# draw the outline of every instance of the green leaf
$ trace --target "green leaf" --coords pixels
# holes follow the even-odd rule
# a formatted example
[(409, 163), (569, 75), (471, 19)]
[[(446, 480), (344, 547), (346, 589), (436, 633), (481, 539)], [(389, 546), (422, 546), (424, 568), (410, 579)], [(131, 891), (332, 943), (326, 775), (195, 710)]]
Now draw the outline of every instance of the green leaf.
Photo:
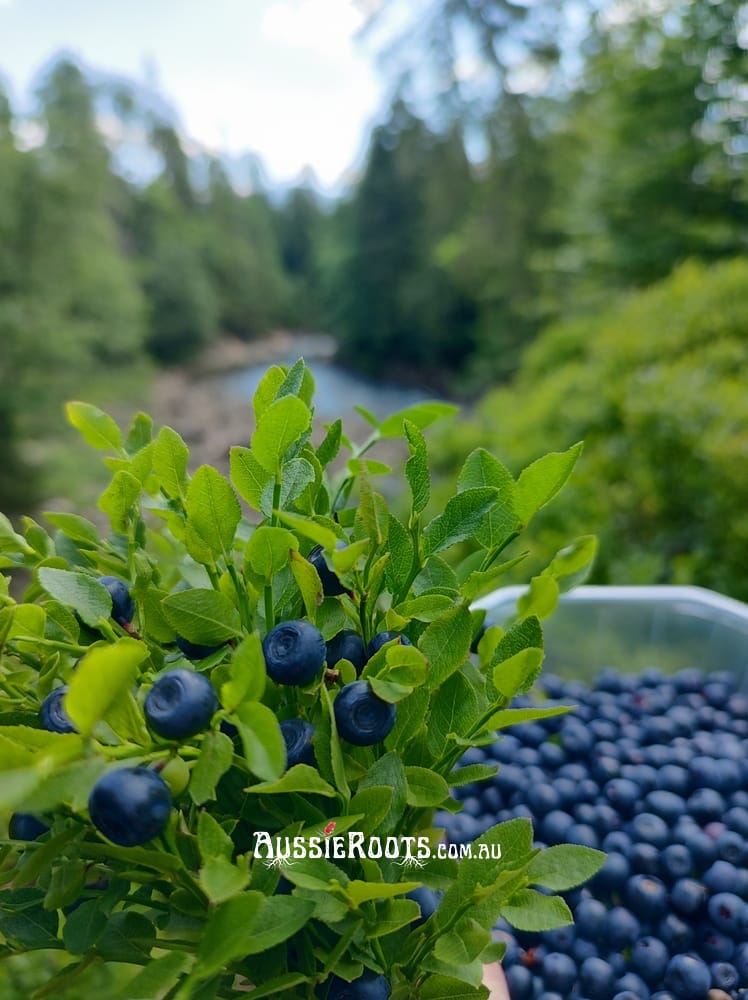
[(259, 383), (253, 397), (253, 407), (256, 425), (262, 419), (268, 408), (276, 398), (277, 394), (286, 379), (286, 373), (280, 365), (273, 365), (266, 370)]
[(249, 872), (238, 867), (225, 857), (219, 856), (208, 860), (201, 869), (199, 875), (199, 883), (212, 903), (220, 903), (241, 893), (247, 886), (250, 880)]
[(232, 603), (222, 593), (205, 588), (195, 588), (170, 595), (162, 601), (161, 607), (166, 618), (181, 636), (191, 642), (207, 645), (215, 645), (223, 643), (240, 634), (241, 626), (238, 612)]
[(232, 740), (225, 734), (221, 732), (210, 731), (206, 735), (202, 743), (199, 757), (191, 773), (190, 783), (188, 787), (191, 798), (196, 805), (200, 805), (211, 799), (215, 799), (215, 793), (216, 787), (221, 778), (230, 767), (233, 759), (234, 748)]
[(141, 411), (136, 413), (133, 418), (130, 425), (125, 442), (125, 449), (129, 455), (134, 455), (139, 452), (151, 443), (153, 430), (153, 421), (150, 415)]
[(582, 884), (592, 877), (603, 865), (606, 859), (606, 853), (584, 846), (569, 844), (562, 844), (546, 848), (532, 861), (528, 870), (528, 878), (531, 884), (537, 884), (558, 892), (573, 888)]
[(358, 784), (358, 792), (371, 787), (386, 786), (392, 788), (392, 800), (390, 809), (386, 817), (382, 821), (379, 832), (384, 836), (390, 833), (396, 827), (405, 808), (407, 800), (407, 782), (405, 770), (401, 760), (396, 752), (388, 751), (371, 765), (368, 771)]
[(492, 716), (487, 725), (486, 729), (499, 730), (514, 725), (553, 717), (573, 711), (576, 706), (555, 706), (550, 708), (504, 709), (497, 712)]
[(145, 644), (126, 636), (113, 644), (93, 647), (79, 662), (70, 682), (69, 689), (63, 700), (64, 707), (79, 732), (85, 736), (91, 735), (97, 722), (102, 720), (109, 709), (123, 693), (134, 684), (139, 672), (140, 665), (148, 658), (149, 650)]
[(433, 622), (453, 607), (454, 603), (450, 597), (442, 594), (427, 594), (413, 598), (398, 605), (393, 609), (396, 614), (404, 618), (427, 622)]
[(408, 805), (419, 807), (437, 807), (449, 797), (449, 786), (442, 776), (427, 768), (416, 766), (405, 766), (405, 773), (407, 784), (407, 799)]
[(191, 961), (190, 956), (182, 952), (174, 951), (151, 961), (143, 968), (120, 990), (115, 994), (113, 1000), (133, 1000), (133, 998), (152, 998), (164, 996), (176, 983)]
[(385, 502), (381, 495), (373, 490), (366, 474), (362, 472), (359, 478), (359, 499), (358, 516), (364, 529), (374, 548), (378, 548), (387, 537), (390, 516)]
[(31, 909), (9, 913), (0, 911), (0, 933), (19, 950), (28, 951), (60, 947), (60, 942), (57, 937), (59, 918), (58, 911), (46, 911), (38, 907)]
[(489, 992), (487, 988), (482, 986), (473, 987), (460, 980), (441, 974), (436, 974), (428, 977), (420, 992), (420, 1000), (488, 1000)]
[(15, 531), (10, 521), (4, 514), (0, 513), (0, 552), (16, 552), (20, 554), (33, 555), (34, 551), (29, 545), (24, 537)]
[(501, 662), (494, 667), (492, 677), (495, 688), (505, 699), (511, 699), (517, 694), (524, 693), (532, 687), (540, 673), (544, 655), (543, 650), (534, 647), (520, 651), (508, 659)]
[(424, 401), (410, 406), (394, 413), (385, 418), (379, 426), (381, 438), (398, 437), (403, 434), (404, 423), (406, 420), (422, 430), (439, 420), (458, 413), (460, 408), (455, 405), (436, 401)]
[(548, 896), (532, 889), (526, 888), (514, 893), (510, 900), (501, 907), (501, 915), (514, 927), (519, 930), (540, 932), (553, 929), (573, 923), (572, 914), (564, 900), (557, 896)]
[(106, 588), (91, 576), (78, 572), (46, 567), (39, 568), (37, 576), (39, 583), (48, 594), (65, 605), (72, 606), (80, 618), (89, 626), (96, 627), (100, 618), (109, 618), (112, 610), (112, 599)]
[(544, 572), (555, 578), (562, 594), (585, 582), (591, 571), (598, 549), (598, 540), (593, 534), (578, 537), (570, 546), (560, 549)]
[(220, 857), (230, 859), (233, 852), (233, 843), (229, 835), (212, 815), (205, 810), (201, 810), (198, 817), (197, 832), (198, 844), (201, 856), (204, 861)]
[(301, 536), (323, 546), (326, 551), (334, 551), (339, 537), (334, 530), (334, 522), (330, 521), (322, 523), (325, 519), (312, 519), (285, 511), (281, 511), (278, 516), (280, 520)]
[(473, 625), (469, 609), (465, 604), (458, 604), (429, 624), (419, 640), (419, 648), (429, 662), (430, 668), (426, 683), (430, 688), (435, 689), (442, 685), (453, 672), (459, 669), (468, 657), (472, 640)]
[(316, 479), (315, 471), (310, 462), (303, 458), (296, 458), (282, 466), (281, 482), (281, 488), (279, 508), (284, 509), (292, 505)]
[(469, 455), (464, 463), (458, 478), (458, 490), (464, 490), (485, 487), (495, 487), (498, 491), (498, 498), (496, 503), (475, 537), (484, 548), (491, 550), (503, 544), (520, 525), (515, 505), (515, 483), (510, 473), (497, 458), (483, 448), (478, 448)]
[(393, 788), (386, 786), (369, 786), (371, 787), (360, 788), (350, 801), (349, 810), (349, 815), (361, 814), (362, 819), (357, 822), (356, 828), (366, 835), (370, 835), (376, 832), (392, 807), (393, 795)]
[(521, 617), (533, 615), (542, 620), (552, 614), (558, 605), (559, 593), (559, 587), (554, 577), (547, 575), (542, 575), (532, 578), (527, 592), (518, 599), (517, 606), (518, 612)]
[(317, 609), (323, 601), (324, 595), (322, 584), (316, 568), (296, 550), (290, 550), (290, 561), (291, 571), (300, 591), (304, 605), (306, 615), (313, 624), (316, 620)]
[(413, 566), (414, 547), (410, 533), (394, 515), (390, 515), (388, 531), (390, 559), (386, 567), (386, 577), (388, 586), (392, 595), (401, 595), (409, 584)]
[(267, 675), (261, 641), (255, 632), (245, 636), (234, 651), (228, 665), (229, 679), (221, 685), (221, 703), (230, 713), (243, 701), (259, 701), (264, 693)]
[(376, 923), (367, 927), (367, 937), (383, 937), (409, 925), (421, 915), (420, 908), (415, 900), (394, 898), (382, 901), (377, 907)]
[(221, 970), (234, 960), (245, 956), (248, 943), (251, 939), (251, 933), (265, 900), (264, 894), (254, 891), (246, 891), (220, 904), (210, 915), (201, 935), (198, 950), (198, 963), (196, 969), (204, 977)]
[(45, 909), (50, 910), (60, 909), (76, 901), (84, 887), (86, 879), (87, 865), (81, 859), (67, 859), (60, 865), (53, 869), (43, 904)]
[(262, 782), (244, 789), (249, 794), (276, 794), (298, 792), (304, 794), (318, 794), (334, 798), (337, 794), (335, 789), (321, 777), (317, 769), (305, 764), (297, 764), (292, 767), (278, 780)]
[(543, 649), (543, 637), (542, 628), (537, 617), (531, 616), (511, 626), (501, 638), (496, 646), (489, 665), (493, 667), (521, 651), (528, 648)]
[(492, 487), (465, 490), (452, 497), (447, 503), (443, 512), (431, 521), (423, 531), (424, 551), (427, 556), (444, 550), (459, 542), (469, 539), (478, 532), (487, 514), (496, 503), (499, 491)]
[(100, 497), (97, 504), (100, 510), (109, 517), (113, 531), (123, 534), (127, 533), (129, 520), (142, 492), (142, 487), (140, 481), (130, 473), (123, 469), (115, 473), (110, 484)]
[(453, 733), (459, 736), (465, 735), (477, 720), (479, 713), (478, 698), (473, 686), (460, 671), (451, 674), (435, 693), (428, 724), (428, 747), (434, 757), (440, 757), (445, 748), (449, 736)]
[(44, 517), (52, 524), (58, 528), (81, 548), (95, 549), (99, 547), (100, 543), (98, 530), (94, 524), (85, 518), (75, 514), (65, 513), (45, 512)]
[(239, 730), (248, 767), (255, 775), (264, 780), (272, 782), (281, 777), (285, 768), (286, 758), (285, 742), (276, 716), (270, 708), (258, 702), (244, 702), (235, 709), (233, 720)]
[(580, 441), (565, 452), (547, 454), (534, 462), (521, 473), (516, 484), (515, 501), (517, 513), (525, 526), (537, 511), (543, 508), (559, 491), (568, 479), (584, 446)]
[(496, 775), (499, 766), (495, 764), (474, 764), (462, 766), (450, 772), (447, 779), (450, 786), (457, 787), (475, 783), (489, 779)]
[(188, 486), (188, 473), (189, 449), (180, 435), (170, 427), (164, 425), (157, 435), (153, 455), (153, 470), (159, 481), (160, 486), (168, 496), (176, 498), (185, 498)]
[(77, 401), (71, 401), (66, 404), (66, 413), (69, 423), (79, 431), (87, 443), (96, 449), (123, 452), (123, 443), (121, 431), (115, 421), (107, 414), (98, 408), (88, 403)]
[(106, 915), (103, 911), (101, 900), (97, 899), (84, 902), (67, 916), (63, 932), (63, 939), (66, 950), (73, 955), (81, 955), (86, 953), (95, 943), (106, 927)]
[(250, 449), (234, 445), (230, 450), (230, 474), (232, 483), (238, 492), (255, 511), (262, 512), (263, 494), (268, 484), (272, 479), (272, 473), (267, 471), (259, 462)]
[(314, 902), (287, 896), (273, 896), (265, 900), (251, 934), (246, 938), (244, 955), (259, 954), (281, 943), (299, 931), (311, 918), (315, 908)]
[(307, 977), (299, 973), (292, 972), (284, 974), (267, 981), (258, 987), (254, 987), (251, 991), (254, 995), (252, 1000), (259, 1000), (266, 997), (281, 994), (285, 997), (292, 995), (288, 992), (295, 987), (305, 984), (309, 981)]
[[(229, 561), (236, 529), (241, 517), (241, 509), (236, 496), (228, 480), (210, 466), (202, 465), (195, 473), (188, 487), (186, 502), (187, 524), (187, 545), (191, 555), (199, 561), (204, 563), (203, 546), (207, 548), (214, 557), (222, 557)], [(195, 536), (199, 545), (191, 547), (191, 540)]]
[(475, 960), (482, 952), (491, 939), (490, 932), (480, 926), (476, 921), (469, 919), (462, 919), (453, 930), (441, 936), (437, 939), (434, 951), (435, 956), (441, 961), (454, 966), (466, 965)]
[(324, 468), (334, 460), (340, 449), (342, 429), (342, 421), (338, 418), (332, 425), (326, 426), (327, 432), (325, 437), (317, 449), (316, 454), (321, 466)]
[(421, 514), (428, 504), (430, 497), (430, 478), (426, 442), (417, 425), (409, 420), (405, 420), (403, 425), (410, 452), (410, 457), (406, 462), (405, 469), (406, 477), (411, 491), (412, 499), (411, 509), (414, 516)]
[(259, 464), (269, 472), (274, 473), (279, 466), (284, 455), (290, 445), (299, 440), (308, 429), (311, 422), (311, 414), (309, 408), (297, 397), (289, 395), (275, 400), (267, 409), (259, 420), (252, 438), (252, 450)]
[(245, 558), (254, 573), (269, 583), (276, 574), (289, 564), (291, 550), (298, 550), (299, 546), (298, 540), (290, 530), (278, 527), (263, 525), (255, 529), (248, 541), (245, 552)]
[(111, 913), (97, 941), (97, 954), (106, 961), (131, 963), (140, 962), (145, 958), (149, 958), (156, 940), (155, 926), (144, 915), (133, 910)]

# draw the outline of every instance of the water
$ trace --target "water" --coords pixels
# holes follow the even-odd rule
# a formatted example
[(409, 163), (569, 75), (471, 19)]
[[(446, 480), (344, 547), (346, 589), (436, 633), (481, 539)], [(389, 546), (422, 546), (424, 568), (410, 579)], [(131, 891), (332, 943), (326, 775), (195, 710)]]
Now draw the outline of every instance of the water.
[[(316, 417), (324, 423), (332, 421), (339, 417), (343, 419), (344, 424), (355, 414), (354, 405), (362, 406), (380, 419), (394, 412), (425, 400), (437, 398), (433, 392), (417, 387), (406, 387), (391, 383), (374, 381), (353, 373), (328, 360), (309, 360), (309, 366), (316, 381), (315, 406)], [(217, 377), (223, 390), (244, 400), (251, 400), (267, 367), (264, 363)], [(292, 365), (299, 355), (276, 358), (276, 364)]]

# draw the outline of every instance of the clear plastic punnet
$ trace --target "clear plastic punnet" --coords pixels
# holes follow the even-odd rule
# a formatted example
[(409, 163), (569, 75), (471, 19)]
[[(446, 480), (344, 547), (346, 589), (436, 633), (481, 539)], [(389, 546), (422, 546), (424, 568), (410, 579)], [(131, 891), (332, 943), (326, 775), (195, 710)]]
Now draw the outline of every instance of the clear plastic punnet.
[[(546, 654), (545, 669), (568, 678), (573, 677), (589, 681), (603, 668), (612, 668), (625, 673), (636, 673), (648, 666), (670, 673), (687, 668), (698, 668), (708, 672), (727, 670), (736, 675), (738, 687), (748, 692), (748, 605), (699, 586), (657, 586), (581, 586), (561, 597), (558, 608), (543, 624)], [(521, 586), (500, 588), (477, 601), (474, 606), (487, 609), (486, 624), (504, 624), (511, 621), (516, 612), (516, 601), (528, 588)]]

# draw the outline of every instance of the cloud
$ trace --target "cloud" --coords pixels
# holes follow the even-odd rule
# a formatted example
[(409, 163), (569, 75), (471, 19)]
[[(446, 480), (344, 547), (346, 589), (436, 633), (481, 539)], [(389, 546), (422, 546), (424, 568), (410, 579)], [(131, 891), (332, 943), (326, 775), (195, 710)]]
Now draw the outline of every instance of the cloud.
[(352, 0), (277, 0), (267, 8), (261, 23), (261, 31), (266, 38), (293, 48), (307, 50), (326, 57), (339, 57), (341, 52), (350, 48), (353, 36), (363, 23), (364, 17), (360, 10), (356, 9)]

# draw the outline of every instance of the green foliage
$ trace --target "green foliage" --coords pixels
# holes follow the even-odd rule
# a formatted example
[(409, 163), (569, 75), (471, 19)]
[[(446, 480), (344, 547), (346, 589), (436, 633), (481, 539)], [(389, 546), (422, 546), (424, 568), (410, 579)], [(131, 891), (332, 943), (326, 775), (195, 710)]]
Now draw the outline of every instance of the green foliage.
[[(332, 973), (353, 980), (366, 968), (388, 975), (395, 997), (484, 996), (482, 964), (498, 958), (489, 932), (500, 914), (519, 928), (544, 929), (571, 921), (565, 903), (531, 888), (567, 888), (592, 876), (604, 857), (581, 846), (536, 850), (529, 820), (514, 820), (486, 830), (464, 860), (439, 859), (433, 811), (449, 802), (454, 770), (466, 747), (483, 744), (505, 726), (565, 710), (564, 706), (512, 713), (510, 698), (531, 688), (542, 662), (542, 632), (535, 607), (526, 608), (507, 632), (491, 628), (471, 654), (479, 619), (469, 601), (496, 577), (481, 577), (534, 514), (552, 498), (571, 473), (579, 448), (538, 460), (516, 479), (485, 452), (468, 458), (462, 484), (437, 518), (423, 516), (430, 490), (425, 429), (454, 408), (429, 402), (376, 422), (363, 445), (352, 444), (338, 426), (317, 450), (310, 443), (314, 405), (314, 377), (302, 362), (266, 372), (254, 399), (256, 428), (248, 447), (235, 450), (230, 481), (207, 465), (190, 472), (187, 445), (168, 427), (156, 431), (141, 415), (127, 433), (93, 405), (70, 403), (67, 414), (88, 444), (105, 453), (113, 477), (98, 503), (112, 523), (106, 538), (84, 517), (50, 513), (51, 534), (29, 520), (21, 532), (0, 518), (0, 568), (27, 570), (30, 586), (17, 602), (0, 576), (0, 817), (31, 811), (50, 828), (34, 841), (1, 839), (0, 957), (55, 950), (65, 962), (33, 996), (89, 992), (110, 964), (122, 964), (124, 983), (109, 986), (115, 996), (231, 997), (251, 982), (257, 995), (307, 999)], [(379, 697), (395, 704), (398, 723), (378, 746), (351, 746), (338, 736), (334, 704), (349, 671), (343, 663), (300, 688), (275, 683), (267, 674), (262, 639), (277, 622), (304, 617), (315, 620), (327, 639), (344, 627), (357, 630), (365, 643), (384, 628), (409, 636), (412, 645), (389, 642), (367, 661), (363, 676)], [(101, 776), (125, 764), (146, 766), (169, 776), (174, 801), (169, 820), (157, 839), (130, 848), (108, 841), (91, 822), (87, 802)], [(209, 679), (221, 705), (202, 733), (179, 739), (159, 739), (146, 726), (143, 703), (155, 680), (172, 666), (191, 668), (174, 642), (177, 636), (208, 648), (196, 669)], [(375, 446), (398, 436), (411, 450), (406, 474), (413, 499), (404, 522), (395, 519), (369, 480)], [(289, 764), (279, 721), (298, 718), (313, 723), (315, 764)], [(61, 683), (69, 685), (62, 704), (77, 732), (57, 733), (40, 728), (39, 703)], [(137, 609), (132, 623), (116, 624), (102, 573), (126, 580)], [(328, 853), (329, 844), (346, 846), (348, 836), (395, 838), (406, 861), (380, 853)], [(433, 918), (413, 929), (417, 908), (404, 894), (422, 883), (447, 890)], [(590, 544), (584, 543), (558, 556), (546, 574), (560, 588), (590, 557)], [(318, 542), (345, 589), (325, 598), (317, 570), (305, 557)], [(294, 850), (269, 864), (264, 841), (287, 837)], [(338, 441), (351, 457), (335, 475), (327, 470)], [(450, 569), (442, 555), (471, 550)], [(471, 781), (488, 777), (493, 768), (472, 768)], [(290, 890), (279, 891), (279, 867)], [(481, 469), (492, 482), (475, 484)]]
[[(748, 412), (742, 374), (748, 361), (746, 330), (748, 326), (748, 263), (740, 259), (709, 268), (690, 262), (650, 290), (627, 297), (601, 313), (559, 324), (546, 331), (525, 355), (522, 371), (513, 386), (488, 394), (472, 420), (451, 432), (441, 455), (456, 465), (464, 448), (477, 444), (499, 449), (518, 467), (548, 447), (563, 448), (584, 437), (585, 455), (568, 489), (548, 513), (541, 514), (540, 547), (532, 565), (540, 568), (560, 545), (567, 530), (592, 529), (600, 538), (600, 553), (593, 579), (605, 583), (696, 583), (746, 600), (748, 593), (741, 553), (748, 542), (748, 479), (740, 457), (748, 428)], [(575, 580), (574, 558), (565, 566)]]

